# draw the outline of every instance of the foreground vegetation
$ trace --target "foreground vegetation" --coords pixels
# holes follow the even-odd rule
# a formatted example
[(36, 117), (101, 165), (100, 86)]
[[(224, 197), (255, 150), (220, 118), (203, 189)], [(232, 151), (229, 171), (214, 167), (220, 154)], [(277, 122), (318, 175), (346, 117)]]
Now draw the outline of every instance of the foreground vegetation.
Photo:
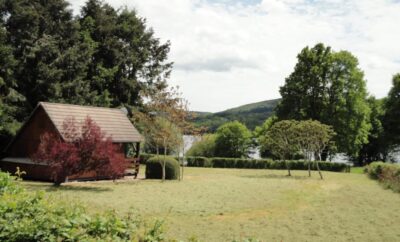
[(368, 174), (370, 178), (375, 179), (381, 182), (384, 186), (384, 187), (389, 188), (396, 192), (400, 192), (400, 165), (396, 164), (389, 164), (381, 162), (373, 162), (367, 167), (366, 171)]
[(307, 171), (295, 171), (292, 177), (287, 177), (285, 171), (269, 170), (186, 168), (183, 182), (171, 181), (162, 184), (159, 180), (120, 181), (116, 183), (106, 181), (64, 184), (57, 188), (48, 183), (24, 182), (26, 188), (31, 191), (45, 190), (65, 201), (78, 201), (89, 205), (89, 211), (96, 212), (106, 209), (114, 209), (123, 216), (133, 209), (144, 218), (151, 220), (164, 219), (168, 236), (180, 239), (194, 237), (204, 241), (227, 241), (252, 237), (268, 241), (400, 241), (400, 206), (400, 196), (390, 190), (385, 190), (375, 181), (362, 174), (324, 172), (325, 180), (320, 180), (315, 171), (309, 179)]
[(63, 202), (56, 198), (46, 195), (43, 191), (32, 193), (28, 193), (7, 173), (0, 172), (0, 241), (79, 241), (143, 241), (154, 242), (164, 240), (159, 221), (151, 228), (146, 228), (140, 220), (138, 216), (135, 216), (131, 213), (126, 213), (122, 216), (118, 216), (114, 211), (104, 212), (89, 215), (86, 211), (85, 207), (72, 203)]

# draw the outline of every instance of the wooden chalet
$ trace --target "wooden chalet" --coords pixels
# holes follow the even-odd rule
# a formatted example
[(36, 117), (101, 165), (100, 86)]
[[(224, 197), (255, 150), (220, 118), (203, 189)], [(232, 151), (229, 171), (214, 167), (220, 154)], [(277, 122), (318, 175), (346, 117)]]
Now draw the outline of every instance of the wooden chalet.
[[(44, 133), (49, 132), (57, 135), (64, 140), (62, 129), (63, 123), (67, 118), (73, 118), (79, 123), (90, 117), (100, 128), (107, 136), (111, 136), (114, 144), (118, 146), (120, 151), (126, 158), (135, 163), (139, 155), (140, 144), (143, 140), (142, 136), (132, 124), (124, 112), (120, 109), (84, 106), (54, 103), (40, 102), (34, 110), (28, 119), (5, 150), (6, 157), (0, 160), (0, 169), (14, 174), (17, 168), (28, 173), (23, 177), (29, 179), (51, 181), (51, 171), (48, 165), (33, 162), (30, 158), (36, 152), (40, 142), (40, 138)], [(91, 179), (97, 179), (95, 171), (77, 176), (69, 177), (68, 180)], [(127, 157), (128, 149), (135, 152), (129, 157)]]

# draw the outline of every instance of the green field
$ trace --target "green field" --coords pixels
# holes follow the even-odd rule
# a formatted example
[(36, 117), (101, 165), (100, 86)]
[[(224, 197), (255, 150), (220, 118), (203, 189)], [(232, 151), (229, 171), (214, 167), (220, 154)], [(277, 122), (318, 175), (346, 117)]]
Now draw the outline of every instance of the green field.
[(286, 177), (286, 171), (195, 168), (186, 168), (184, 181), (169, 181), (162, 183), (156, 180), (131, 180), (121, 181), (116, 184), (110, 181), (70, 183), (57, 188), (48, 183), (23, 182), (29, 190), (46, 190), (51, 194), (64, 200), (78, 201), (86, 204), (91, 211), (99, 211), (109, 208), (124, 214), (132, 209), (146, 219), (164, 219), (168, 236), (179, 239), (197, 238), (203, 241), (229, 241), (251, 237), (266, 241), (400, 241), (400, 194), (384, 189), (375, 181), (362, 174), (324, 172), (326, 180), (319, 180), (316, 172), (310, 179), (304, 171), (293, 171), (294, 177)]

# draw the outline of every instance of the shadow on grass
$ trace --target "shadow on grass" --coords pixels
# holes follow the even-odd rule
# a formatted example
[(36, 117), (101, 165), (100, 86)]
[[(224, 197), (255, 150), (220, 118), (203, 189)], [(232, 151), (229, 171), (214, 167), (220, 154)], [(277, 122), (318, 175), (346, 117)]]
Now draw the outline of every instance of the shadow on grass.
[(29, 183), (24, 183), (23, 186), (29, 191), (40, 191), (40, 190), (48, 192), (61, 191), (77, 191), (96, 192), (94, 193), (112, 191), (112, 189), (110, 188), (101, 187), (87, 186), (77, 186), (69, 184), (64, 184), (60, 186), (55, 186), (51, 183), (41, 182), (27, 182)]
[(302, 176), (294, 175), (290, 176), (284, 175), (270, 174), (267, 174), (263, 175), (248, 175), (242, 176), (240, 177), (249, 178), (253, 178), (270, 179), (299, 179), (303, 180), (305, 179), (309, 179), (309, 177), (307, 176)]

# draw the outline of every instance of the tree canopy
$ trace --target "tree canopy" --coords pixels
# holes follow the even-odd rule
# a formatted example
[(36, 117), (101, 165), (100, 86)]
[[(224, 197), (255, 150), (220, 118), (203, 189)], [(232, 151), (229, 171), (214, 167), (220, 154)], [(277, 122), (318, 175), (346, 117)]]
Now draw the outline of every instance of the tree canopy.
[(195, 141), (193, 144), (187, 152), (187, 156), (197, 156), (210, 157), (214, 157), (215, 155), (215, 143), (216, 135), (214, 134), (206, 134), (202, 136), (201, 136), (200, 140)]
[(389, 93), (384, 105), (386, 110), (384, 118), (385, 137), (390, 145), (393, 146), (400, 145), (400, 73), (394, 76), (392, 81), (393, 85)]
[(117, 10), (99, 0), (90, 0), (83, 6), (80, 15), (74, 16), (66, 0), (41, 1), (37, 0), (2, 0), (0, 4), (0, 109), (2, 113), (0, 132), (0, 149), (2, 149), (39, 101), (49, 101), (110, 107), (126, 106), (129, 111), (132, 106), (140, 106), (143, 102), (143, 93), (164, 89), (173, 64), (168, 62), (169, 42), (162, 43), (146, 25), (146, 21), (137, 15), (136, 11), (124, 8)]
[(246, 126), (241, 123), (237, 121), (232, 121), (234, 122), (229, 122), (219, 127), (216, 132), (215, 143), (215, 155), (219, 157), (237, 157), (239, 158), (244, 157), (248, 157), (251, 145), (251, 137), (252, 137), (251, 133)]
[(286, 78), (284, 86), (281, 87), (280, 92), (282, 96), (282, 100), (277, 109), (277, 115), (280, 120), (287, 119), (305, 120), (309, 119), (316, 120), (333, 127), (337, 135), (335, 139), (339, 151), (355, 156), (358, 152), (363, 144), (367, 143), (370, 128), (369, 119), (370, 110), (366, 100), (367, 96), (366, 85), (363, 73), (359, 67), (357, 58), (347, 51), (333, 52), (330, 47), (326, 47), (322, 44), (318, 44), (312, 48), (307, 47), (303, 49), (297, 57), (298, 61), (293, 72)]
[[(322, 180), (323, 178), (322, 174), (319, 169), (318, 160), (321, 160), (321, 154), (330, 143), (335, 134), (331, 127), (314, 120), (305, 120), (301, 121), (293, 120), (285, 120), (274, 123), (265, 133), (261, 134), (264, 138), (260, 139), (262, 146), (265, 146), (273, 154), (281, 160), (286, 161), (289, 159), (293, 159), (297, 154), (301, 154), (306, 159), (308, 163), (309, 176), (311, 176), (310, 162), (314, 159), (321, 178)], [(289, 162), (286, 162), (289, 177), (291, 175)]]

